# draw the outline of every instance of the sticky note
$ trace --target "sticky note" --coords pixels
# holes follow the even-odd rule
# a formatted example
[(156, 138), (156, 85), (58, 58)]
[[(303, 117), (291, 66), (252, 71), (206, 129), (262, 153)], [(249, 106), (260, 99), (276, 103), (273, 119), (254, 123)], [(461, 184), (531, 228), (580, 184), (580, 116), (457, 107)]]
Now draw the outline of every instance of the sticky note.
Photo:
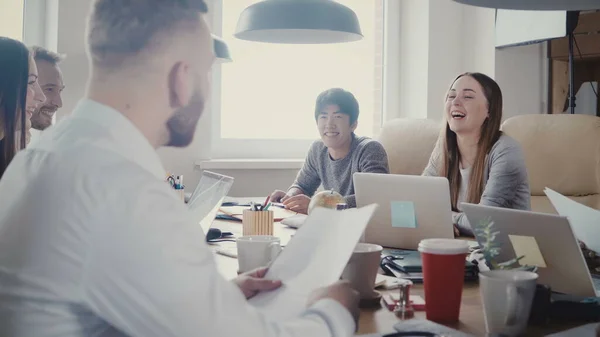
[(522, 266), (535, 266), (543, 268), (547, 267), (539, 247), (535, 238), (530, 236), (508, 235), (510, 241), (517, 257), (524, 256), (518, 263)]
[(414, 207), (414, 203), (411, 201), (391, 201), (391, 221), (392, 227), (403, 228), (417, 228), (417, 221)]

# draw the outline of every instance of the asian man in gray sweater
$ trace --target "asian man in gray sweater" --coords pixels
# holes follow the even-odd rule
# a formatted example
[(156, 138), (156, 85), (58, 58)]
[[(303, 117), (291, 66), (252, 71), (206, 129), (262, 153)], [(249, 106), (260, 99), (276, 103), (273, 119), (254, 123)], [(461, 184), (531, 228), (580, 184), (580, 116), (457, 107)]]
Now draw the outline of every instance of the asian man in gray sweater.
[(378, 141), (365, 137), (356, 136), (354, 132), (358, 124), (359, 108), (358, 102), (352, 93), (340, 88), (332, 88), (323, 92), (317, 97), (314, 115), (321, 139), (314, 142), (310, 149), (303, 165), (297, 176), (295, 181), (287, 191), (277, 190), (271, 194), (272, 202), (282, 202), (288, 209), (301, 213), (307, 213), (309, 203), (316, 190), (322, 185), (325, 190), (333, 190), (341, 194), (349, 207), (356, 207), (353, 182), (353, 176), (355, 172), (389, 173), (388, 159), (384, 148)]

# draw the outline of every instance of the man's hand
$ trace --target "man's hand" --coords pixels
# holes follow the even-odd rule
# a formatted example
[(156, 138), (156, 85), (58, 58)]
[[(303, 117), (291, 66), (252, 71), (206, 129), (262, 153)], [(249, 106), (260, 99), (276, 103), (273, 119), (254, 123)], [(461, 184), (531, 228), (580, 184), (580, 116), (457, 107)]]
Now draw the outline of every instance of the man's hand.
[(338, 302), (348, 310), (354, 319), (357, 329), (358, 327), (358, 321), (360, 312), (359, 307), (359, 303), (360, 297), (358, 292), (351, 287), (349, 281), (339, 281), (329, 286), (317, 289), (309, 295), (308, 306), (311, 306), (322, 299), (332, 299)]
[(281, 281), (277, 280), (268, 280), (263, 278), (265, 275), (268, 269), (267, 267), (262, 267), (239, 275), (239, 276), (232, 280), (240, 289), (248, 300), (260, 292), (265, 291), (270, 291), (278, 288), (282, 285)]
[(286, 208), (299, 213), (307, 214), (308, 208), (308, 206), (311, 200), (311, 198), (303, 194), (301, 194), (290, 197), (283, 201), (283, 204)]

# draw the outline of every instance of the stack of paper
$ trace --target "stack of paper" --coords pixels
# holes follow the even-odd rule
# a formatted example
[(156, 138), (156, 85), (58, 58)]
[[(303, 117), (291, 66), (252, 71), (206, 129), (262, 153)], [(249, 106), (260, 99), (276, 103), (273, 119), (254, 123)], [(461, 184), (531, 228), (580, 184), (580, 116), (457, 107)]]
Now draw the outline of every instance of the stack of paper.
[(377, 205), (373, 204), (357, 209), (350, 209), (342, 211), (322, 208), (314, 209), (286, 247), (273, 263), (265, 277), (269, 279), (278, 279), (282, 281), (282, 287), (274, 291), (261, 293), (251, 299), (250, 303), (266, 311), (271, 319), (285, 319), (298, 316), (306, 309), (306, 301), (312, 290), (329, 285), (338, 281), (353, 251), (375, 210)]
[(600, 211), (594, 209), (572, 200), (549, 188), (545, 188), (544, 192), (548, 197), (554, 207), (561, 216), (567, 217), (575, 235), (579, 240), (585, 243), (588, 248), (596, 252), (600, 252)]

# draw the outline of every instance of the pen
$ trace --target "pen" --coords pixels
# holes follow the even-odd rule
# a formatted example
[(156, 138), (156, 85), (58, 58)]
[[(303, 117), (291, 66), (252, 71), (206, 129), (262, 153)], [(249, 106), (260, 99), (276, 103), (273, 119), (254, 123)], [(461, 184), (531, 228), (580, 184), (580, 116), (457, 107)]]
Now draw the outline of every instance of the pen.
[(263, 205), (263, 208), (265, 208), (269, 202), (270, 198), (270, 194), (269, 197), (268, 195), (265, 201), (262, 205)]
[(263, 211), (267, 211), (268, 209), (271, 205), (271, 203), (269, 203), (266, 205), (267, 206), (263, 208)]
[(237, 258), (238, 257), (236, 253), (228, 251), (229, 250), (223, 249), (217, 249), (216, 253), (221, 254), (221, 255), (233, 258)]
[(410, 274), (405, 268), (397, 264), (394, 264), (394, 267), (391, 268), (394, 268), (395, 266), (395, 270), (396, 269), (401, 272), (405, 274)]
[(397, 271), (393, 268), (390, 268), (390, 270), (394, 275), (397, 279), (398, 278), (402, 279), (406, 277), (410, 277), (410, 275), (411, 274), (407, 273), (402, 274)]

